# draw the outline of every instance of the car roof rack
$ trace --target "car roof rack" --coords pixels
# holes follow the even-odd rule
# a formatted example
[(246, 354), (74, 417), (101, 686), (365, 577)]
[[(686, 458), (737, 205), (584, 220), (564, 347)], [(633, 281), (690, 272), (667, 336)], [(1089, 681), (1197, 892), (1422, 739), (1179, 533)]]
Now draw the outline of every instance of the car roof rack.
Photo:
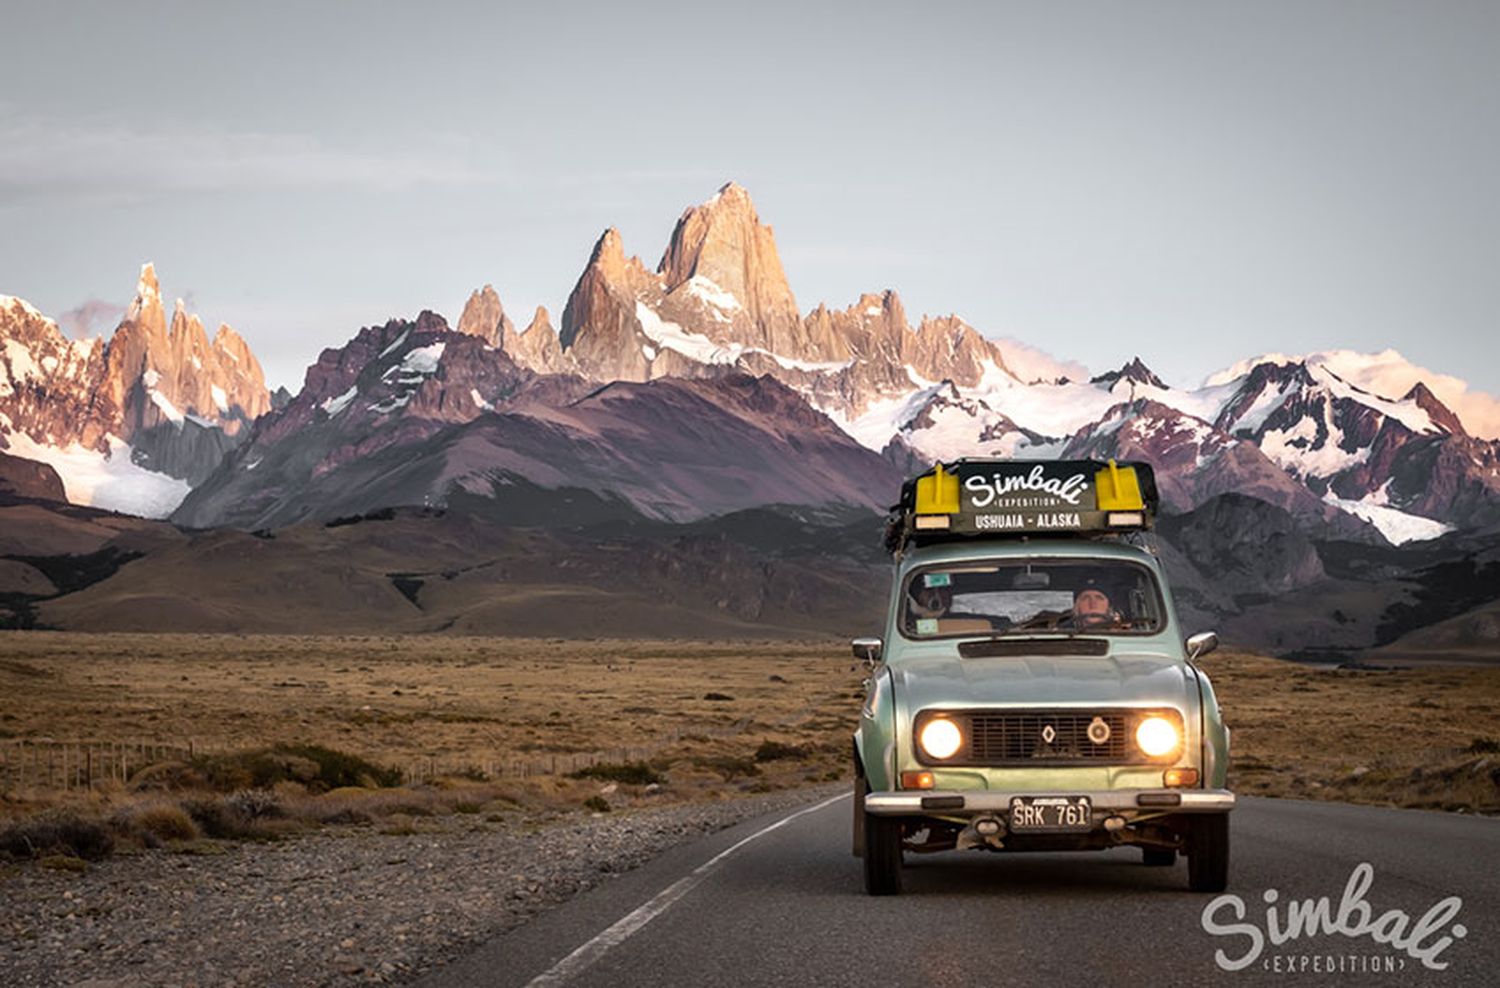
[(890, 509), (887, 520), (886, 548), (897, 555), (910, 545), (981, 539), (1019, 539), (1033, 537), (1084, 537), (1117, 536), (1151, 530), (1160, 501), (1151, 465), (1143, 461), (1055, 460), (1024, 460), (989, 458), (963, 458), (935, 464), (934, 468), (903, 483), (900, 501)]

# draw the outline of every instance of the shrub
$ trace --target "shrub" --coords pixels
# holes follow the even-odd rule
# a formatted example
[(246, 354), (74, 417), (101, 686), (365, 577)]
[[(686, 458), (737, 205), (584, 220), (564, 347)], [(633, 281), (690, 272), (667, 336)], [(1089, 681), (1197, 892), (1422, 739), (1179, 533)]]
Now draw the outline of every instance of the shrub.
[(145, 766), (132, 774), (129, 780), (129, 787), (135, 791), (160, 791), (197, 788), (202, 786), (208, 781), (199, 767), (178, 761), (166, 761)]
[(588, 798), (583, 804), (585, 808), (593, 812), (604, 813), (611, 812), (611, 807), (607, 800), (600, 796), (596, 795)]
[(195, 764), (203, 773), (212, 787), (221, 790), (230, 791), (248, 788), (266, 788), (281, 782), (292, 781), (310, 784), (316, 781), (319, 771), (317, 764), (307, 759), (295, 758), (269, 748), (223, 755), (201, 757)]
[(383, 835), (394, 836), (412, 836), (419, 833), (411, 817), (398, 813), (390, 816), (380, 831)]
[(70, 813), (52, 813), (16, 823), (0, 832), (0, 850), (15, 857), (30, 858), (58, 854), (88, 860), (98, 860), (110, 855), (115, 842), (109, 830), (101, 821), (85, 819)]
[(87, 872), (88, 864), (80, 858), (68, 855), (57, 854), (43, 857), (38, 862), (41, 867), (51, 870), (65, 871), (77, 873)]
[(788, 759), (801, 759), (807, 756), (803, 748), (768, 739), (760, 745), (755, 753), (754, 758), (755, 762), (765, 762)]
[(401, 784), (402, 778), (399, 770), (380, 766), (358, 756), (317, 745), (282, 745), (273, 750), (310, 760), (318, 766), (317, 780), (328, 789), (350, 786), (377, 787), (393, 787)]
[(267, 817), (255, 818), (248, 817), (227, 800), (219, 798), (188, 800), (181, 805), (205, 836), (217, 839), (275, 840), (282, 836), (293, 823)]
[(225, 839), (243, 836), (243, 822), (221, 800), (214, 798), (188, 800), (181, 804), (183, 808), (205, 836), (218, 839)]
[(1500, 753), (1500, 741), (1490, 737), (1475, 737), (1466, 750), (1471, 754), (1487, 754)]
[(399, 785), (402, 778), (398, 770), (382, 767), (358, 756), (319, 745), (297, 744), (200, 758), (194, 763), (214, 787), (224, 790), (264, 789), (283, 782), (295, 782), (319, 790), (347, 787), (389, 787)]
[(174, 840), (195, 840), (200, 836), (198, 828), (188, 813), (179, 806), (168, 804), (159, 804), (146, 807), (134, 814), (130, 821), (134, 828), (161, 841)]
[(237, 791), (224, 798), (226, 808), (247, 820), (269, 819), (283, 817), (285, 813), (277, 796), (265, 790), (246, 789)]
[(740, 776), (756, 776), (760, 774), (759, 769), (755, 762), (748, 758), (741, 758), (725, 755), (718, 756), (702, 756), (694, 759), (694, 763), (700, 767), (714, 770), (720, 773), (725, 781), (731, 781)]
[(600, 763), (569, 773), (568, 777), (576, 779), (593, 779), (633, 785), (646, 785), (665, 782), (664, 778), (647, 762), (625, 762), (623, 763)]

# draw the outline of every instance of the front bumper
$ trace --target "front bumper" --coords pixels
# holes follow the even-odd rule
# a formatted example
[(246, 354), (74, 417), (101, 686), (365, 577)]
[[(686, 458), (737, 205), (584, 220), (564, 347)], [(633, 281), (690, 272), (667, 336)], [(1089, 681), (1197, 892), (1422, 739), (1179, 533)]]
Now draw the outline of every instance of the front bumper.
[(1235, 796), (1231, 791), (1220, 789), (1173, 789), (1157, 788), (1059, 792), (968, 790), (921, 790), (867, 793), (864, 799), (864, 809), (872, 815), (890, 816), (1007, 814), (1014, 796), (1088, 796), (1095, 811), (1134, 816), (1144, 813), (1224, 813), (1234, 809)]

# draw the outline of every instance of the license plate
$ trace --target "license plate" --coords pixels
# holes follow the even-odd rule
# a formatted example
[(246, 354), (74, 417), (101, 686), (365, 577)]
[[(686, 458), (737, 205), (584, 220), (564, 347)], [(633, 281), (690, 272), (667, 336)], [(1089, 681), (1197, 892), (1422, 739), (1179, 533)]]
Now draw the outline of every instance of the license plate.
[(1092, 828), (1092, 810), (1090, 798), (1083, 796), (1025, 796), (1012, 798), (1010, 805), (1010, 829), (1012, 833), (1045, 832), (1049, 833), (1087, 831)]

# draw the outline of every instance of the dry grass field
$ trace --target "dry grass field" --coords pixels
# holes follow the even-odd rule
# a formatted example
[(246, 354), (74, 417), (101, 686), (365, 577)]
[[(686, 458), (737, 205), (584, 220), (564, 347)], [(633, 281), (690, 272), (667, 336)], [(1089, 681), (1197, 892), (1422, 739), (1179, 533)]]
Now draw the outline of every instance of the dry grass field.
[(1239, 793), (1500, 814), (1500, 666), (1425, 664), (1392, 669), (1333, 669), (1304, 666), (1242, 653), (1220, 652), (1204, 659), (1232, 732), (1232, 785)]
[[(19, 743), (190, 746), (200, 760), (279, 745), (318, 745), (400, 771), (436, 812), (498, 800), (555, 813), (624, 808), (645, 801), (708, 799), (848, 777), (848, 739), (856, 718), (863, 676), (842, 642), (753, 643), (410, 637), (308, 637), (7, 633), (0, 643), (0, 752), (14, 755)], [(1233, 786), (1242, 793), (1500, 812), (1500, 668), (1325, 670), (1225, 650), (1205, 660), (1234, 733)], [(205, 781), (187, 757), (157, 753), (165, 765), (61, 793), (33, 768), (25, 780), (1, 770), (0, 820), (29, 816), (52, 806), (106, 812)], [(574, 778), (569, 774), (593, 763), (648, 763), (656, 786), (629, 775)], [(278, 790), (283, 800), (331, 799), (291, 779)], [(430, 797), (437, 776), (449, 776), (448, 797)], [(359, 796), (346, 786), (333, 795), (344, 809)], [(337, 814), (321, 803), (305, 815), (318, 819)]]
[[(671, 765), (670, 790), (697, 797), (727, 788), (778, 788), (817, 780), (843, 768), (861, 678), (846, 648), (837, 645), (530, 640), (516, 639), (93, 635), (14, 633), (5, 636), (0, 670), (0, 751), (16, 740), (167, 745), (209, 755), (270, 746), (315, 744), (358, 755), (418, 778), (440, 773), (507, 778), (561, 775), (590, 761), (649, 761)], [(797, 747), (801, 756), (753, 760), (766, 742)]]

